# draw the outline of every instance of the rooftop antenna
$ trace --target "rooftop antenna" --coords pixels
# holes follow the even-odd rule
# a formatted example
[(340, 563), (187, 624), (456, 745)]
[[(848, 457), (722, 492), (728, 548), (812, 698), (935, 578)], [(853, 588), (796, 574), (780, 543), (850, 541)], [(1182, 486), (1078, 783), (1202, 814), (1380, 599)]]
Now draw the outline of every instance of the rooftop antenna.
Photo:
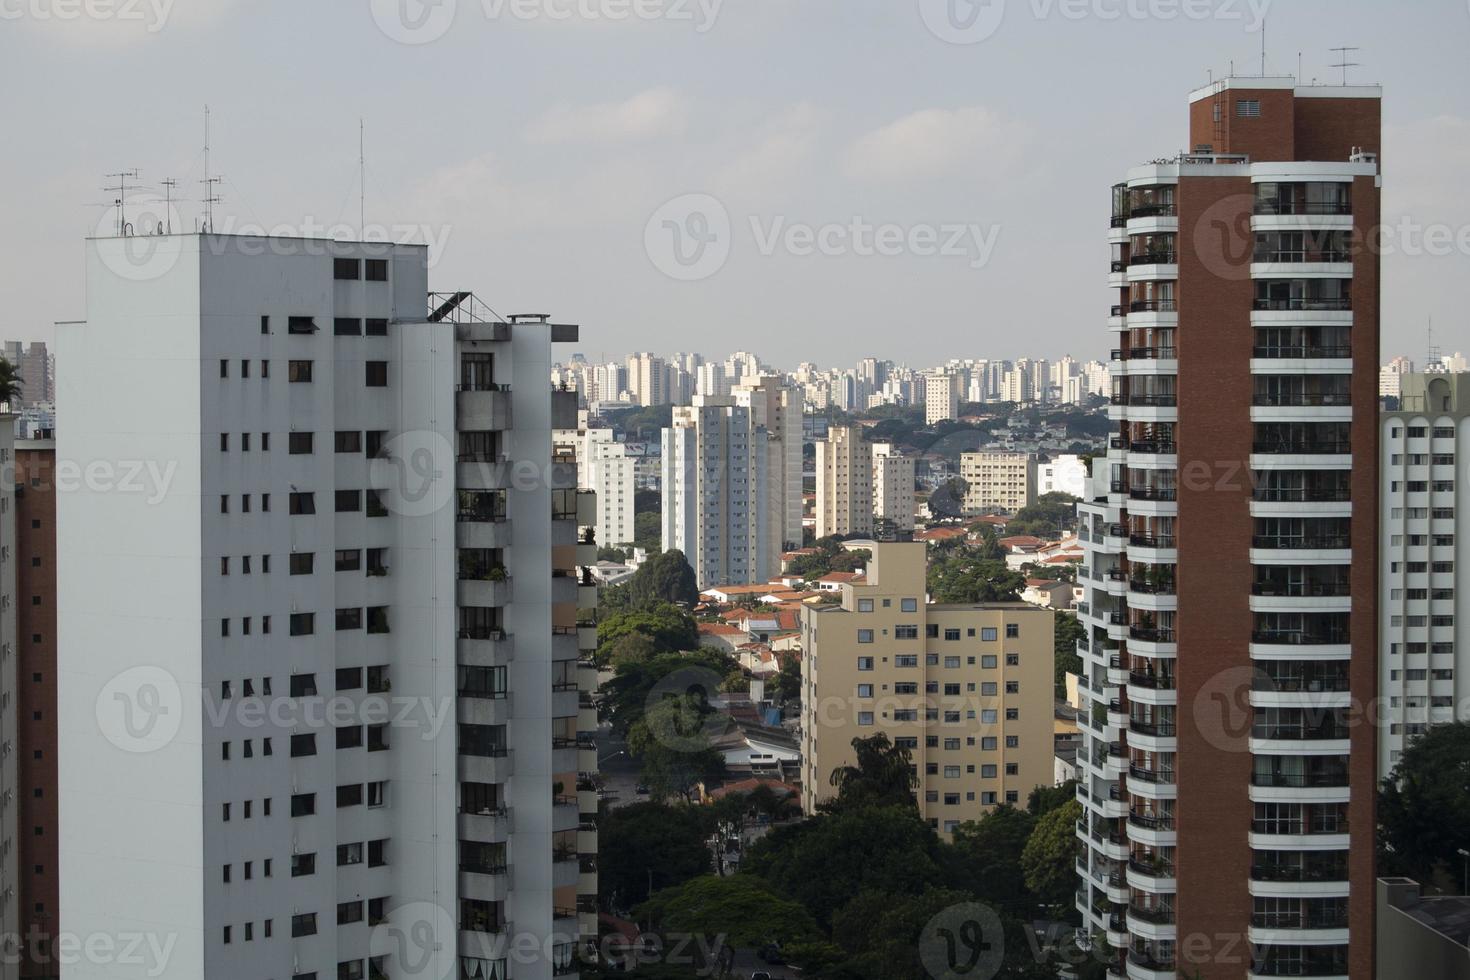
[(173, 178), (166, 178), (162, 180), (162, 184), (165, 190), (165, 195), (164, 234), (172, 235), (171, 220), (173, 191), (177, 187), (178, 181)]
[(1335, 68), (1340, 68), (1342, 71), (1342, 86), (1347, 87), (1347, 70), (1351, 67), (1355, 67), (1360, 66), (1360, 63), (1349, 61), (1348, 57), (1350, 53), (1361, 49), (1357, 47), (1342, 46), (1329, 49), (1338, 54), (1340, 62), (1329, 66)]
[(211, 175), (210, 168), (210, 109), (207, 103), (204, 107), (204, 178), (201, 182), (204, 186), (204, 195), (205, 217), (202, 231), (213, 233), (213, 205), (221, 201), (216, 190), (223, 177)]
[(126, 195), (127, 184), (129, 179), (135, 182), (139, 181), (139, 171), (135, 168), (131, 170), (107, 174), (103, 176), (116, 183), (103, 188), (104, 191), (115, 194), (114, 203), (117, 209), (116, 224), (116, 233), (119, 238), (130, 234), (130, 227), (126, 221), (125, 215)]
[(1433, 338), (1432, 315), (1428, 317), (1427, 336), (1427, 358), (1425, 369), (1427, 371), (1431, 370), (1440, 363), (1441, 355), (1441, 351), (1434, 343)]
[(1263, 17), (1261, 28), (1261, 63), (1260, 74), (1262, 78), (1266, 77), (1266, 52), (1267, 30), (1266, 21)]

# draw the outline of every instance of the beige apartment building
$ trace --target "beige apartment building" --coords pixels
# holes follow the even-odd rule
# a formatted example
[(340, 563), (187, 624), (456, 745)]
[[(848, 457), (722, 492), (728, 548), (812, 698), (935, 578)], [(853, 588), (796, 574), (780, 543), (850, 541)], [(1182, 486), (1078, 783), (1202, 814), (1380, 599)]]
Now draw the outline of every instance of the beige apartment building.
[(843, 426), (829, 428), (828, 439), (815, 442), (816, 504), (816, 538), (833, 535), (868, 534), (873, 530), (873, 457), (860, 429)]
[(1032, 502), (1036, 497), (1037, 465), (1035, 457), (1026, 453), (1002, 452), (976, 452), (960, 454), (960, 475), (969, 485), (964, 501), (964, 510), (967, 515), (979, 515), (998, 510), (1013, 514)]
[(921, 814), (943, 834), (1005, 802), (1023, 805), (1034, 786), (1052, 784), (1053, 662), (1054, 613), (1022, 603), (926, 604), (927, 545), (919, 542), (878, 543), (864, 580), (843, 585), (841, 605), (803, 610), (802, 727), (803, 802), (808, 814), (837, 793), (831, 782), (832, 771), (854, 762), (853, 740), (883, 733), (910, 750), (919, 782), (916, 792)]
[(961, 380), (953, 374), (947, 373), (928, 375), (925, 381), (925, 406), (926, 424), (931, 426), (940, 421), (956, 418), (959, 413)]

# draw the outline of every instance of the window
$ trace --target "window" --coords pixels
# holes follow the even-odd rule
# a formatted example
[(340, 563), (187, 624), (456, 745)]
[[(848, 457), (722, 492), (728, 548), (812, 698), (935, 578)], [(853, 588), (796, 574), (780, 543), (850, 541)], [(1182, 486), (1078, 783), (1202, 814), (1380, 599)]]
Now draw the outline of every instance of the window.
[(388, 366), (386, 361), (367, 361), (365, 367), (365, 378), (367, 387), (385, 387), (388, 383)]
[(334, 336), (356, 336), (362, 333), (361, 322), (358, 318), (344, 317), (335, 317), (334, 322)]
[(293, 674), (289, 682), (289, 690), (291, 698), (300, 698), (316, 696), (318, 692), (315, 675), (311, 673)]
[(901, 611), (907, 613), (917, 612), (917, 600), (914, 598), (903, 598), (901, 601)]
[(918, 639), (918, 627), (915, 623), (910, 625), (900, 625), (896, 626), (894, 631), (895, 639)]
[(361, 451), (361, 433), (355, 429), (348, 431), (337, 431), (334, 436), (334, 452), (339, 453), (357, 453)]
[(901, 668), (913, 668), (918, 666), (918, 655), (908, 654), (906, 655), (895, 655), (895, 666)]
[(315, 794), (309, 793), (302, 793), (291, 796), (291, 817), (307, 816), (315, 814)]
[(367, 783), (367, 795), (369, 808), (381, 807), (385, 805), (387, 781), (381, 780)]
[(360, 570), (362, 554), (361, 549), (338, 549), (335, 553), (335, 568), (338, 572)]
[(858, 712), (858, 717), (857, 722), (859, 726), (872, 726), (874, 723), (874, 714), (871, 712)]
[(859, 657), (857, 660), (857, 669), (860, 671), (872, 671), (874, 668), (874, 657)]
[(306, 853), (304, 854), (296, 854), (291, 856), (291, 877), (309, 876), (315, 873), (316, 857), (315, 853)]
[(365, 321), (365, 334), (368, 336), (387, 336), (388, 319), (384, 318), (367, 318)]
[(288, 381), (292, 383), (308, 383), (312, 381), (312, 370), (313, 362), (309, 360), (289, 360), (288, 365)]
[(873, 698), (873, 684), (859, 684), (857, 687), (857, 697), (862, 698)]
[(857, 632), (857, 642), (861, 644), (870, 644), (874, 642), (874, 631), (871, 629), (859, 629)]
[(358, 280), (360, 276), (360, 264), (357, 258), (334, 258), (334, 280)]
[(872, 612), (874, 608), (873, 599), (859, 599), (857, 602), (859, 612), (863, 612), (865, 613)]
[(992, 627), (981, 627), (981, 640), (985, 642), (995, 642), (998, 638), (998, 632), (996, 628)]
[(263, 315), (259, 317), (260, 333), (263, 335), (268, 335), (270, 331), (270, 319), (268, 315)]
[(314, 570), (314, 552), (304, 552), (302, 553), (294, 553), (289, 556), (289, 574), (294, 575), (312, 574)]
[(365, 259), (366, 280), (384, 282), (388, 280), (388, 263), (386, 259)]
[(335, 675), (335, 688), (338, 692), (363, 688), (363, 668), (359, 667), (337, 668)]
[(1240, 118), (1259, 118), (1261, 115), (1261, 107), (1259, 99), (1240, 99), (1236, 101), (1236, 115)]
[(292, 492), (289, 497), (289, 513), (293, 515), (306, 515), (315, 514), (314, 494), (310, 492)]
[(357, 900), (337, 904), (337, 921), (339, 925), (349, 924), (363, 921), (365, 905), (363, 901)]
[(385, 751), (390, 747), (388, 739), (388, 724), (367, 725), (367, 751), (372, 752)]
[(386, 852), (388, 841), (384, 839), (368, 841), (368, 861), (369, 867), (379, 867), (387, 864), (387, 856)]
[(363, 745), (362, 727), (354, 725), (349, 727), (340, 727), (336, 729), (335, 742), (335, 747), (339, 750), (358, 748)]
[(295, 636), (314, 634), (314, 613), (293, 613), (290, 617), (290, 635)]
[(363, 843), (359, 842), (343, 844), (337, 846), (337, 863), (338, 867), (360, 864), (364, 861)]
[(1014, 623), (1005, 625), (1005, 634), (1006, 638), (1019, 638), (1019, 625)]
[(340, 630), (354, 630), (362, 628), (362, 608), (338, 608), (336, 612), (335, 629)]
[(337, 490), (335, 494), (335, 509), (337, 513), (356, 512), (361, 511), (361, 491), (355, 490)]

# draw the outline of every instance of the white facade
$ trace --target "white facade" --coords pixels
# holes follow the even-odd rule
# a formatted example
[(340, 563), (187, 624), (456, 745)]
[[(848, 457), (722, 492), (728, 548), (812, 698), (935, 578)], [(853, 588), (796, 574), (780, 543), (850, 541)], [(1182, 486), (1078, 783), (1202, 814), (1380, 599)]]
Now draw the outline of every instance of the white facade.
[(1025, 453), (993, 452), (961, 453), (960, 460), (960, 476), (969, 483), (963, 504), (966, 515), (974, 516), (997, 510), (1013, 514), (1035, 500), (1037, 483), (1037, 465), (1035, 456)]
[(957, 417), (959, 410), (959, 402), (961, 386), (960, 379), (953, 374), (947, 372), (928, 376), (925, 380), (924, 389), (924, 399), (926, 424), (931, 426), (940, 421)]
[(1056, 492), (1063, 492), (1079, 498), (1084, 495), (1087, 470), (1081, 458), (1074, 454), (1063, 454), (1051, 457), (1047, 462), (1038, 462), (1036, 472), (1036, 491), (1038, 496)]
[(752, 409), (734, 404), (732, 398), (695, 397), (693, 406), (674, 407), (671, 427), (662, 433), (662, 547), (682, 551), (695, 573), (699, 586), (766, 581), (779, 571), (780, 550), (771, 551), (768, 528), (774, 514), (769, 501), (767, 433), (753, 424)]
[(1461, 643), (1462, 624), (1470, 624), (1470, 591), (1457, 588), (1457, 568), (1470, 558), (1467, 541), (1458, 536), (1458, 464), (1470, 450), (1470, 374), (1402, 374), (1401, 410), (1381, 415), (1379, 616), (1380, 620), (1379, 694), (1386, 711), (1379, 733), (1379, 777), (1387, 777), (1408, 741), (1434, 724), (1465, 720), (1458, 708), (1465, 691), (1459, 680), (1470, 675), (1470, 642)]
[(626, 446), (614, 440), (614, 432), (610, 429), (559, 430), (554, 437), (558, 446), (570, 448), (574, 452), (580, 486), (594, 494), (597, 508), (597, 540), (604, 545), (632, 545), (635, 529), (636, 460), (628, 454)]
[[(567, 808), (552, 787), (595, 770), (596, 750), (580, 750), (576, 730), (596, 723), (577, 708), (578, 657), (576, 564), (593, 563), (576, 536), (581, 509), (570, 468), (553, 465), (551, 432), (570, 405), (550, 393), (551, 342), (576, 332), (539, 321), (481, 323), (467, 313), (429, 323), (424, 248), (187, 234), (150, 240), (147, 266), (132, 265), (134, 239), (100, 239), (87, 243), (87, 323), (63, 326), (58, 457), (162, 473), (144, 494), (90, 482), (58, 498), (61, 924), (76, 935), (160, 935), (174, 941), (165, 962), (81, 962), (66, 972), (70, 979), (332, 976), (367, 973), (502, 976), (552, 978), (595, 918), (577, 919), (577, 898), (596, 891), (576, 862), (578, 810), (595, 809), (595, 792)], [(508, 944), (517, 936), (538, 952), (517, 957)]]
[(895, 531), (912, 531), (915, 525), (915, 458), (899, 455), (891, 443), (872, 443), (873, 489), (873, 512), (875, 520), (890, 523)]
[(868, 444), (863, 441), (861, 430), (853, 427), (839, 426), (829, 429), (828, 439), (815, 442), (816, 458), (816, 521), (815, 534), (818, 539), (832, 535), (869, 534), (873, 528), (873, 458)]
[(767, 458), (764, 467), (768, 486), (766, 494), (770, 515), (766, 523), (765, 551), (776, 558), (789, 547), (798, 547), (802, 540), (802, 514), (803, 426), (804, 402), (799, 390), (786, 384), (781, 378), (767, 375), (731, 389), (734, 403), (749, 408), (752, 426), (765, 432), (764, 449)]

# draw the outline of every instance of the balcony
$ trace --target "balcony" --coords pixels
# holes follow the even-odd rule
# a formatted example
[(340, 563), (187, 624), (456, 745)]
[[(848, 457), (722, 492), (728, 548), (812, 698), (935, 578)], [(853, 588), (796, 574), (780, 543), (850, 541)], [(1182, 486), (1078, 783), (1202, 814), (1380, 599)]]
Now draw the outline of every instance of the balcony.
[(1332, 297), (1314, 298), (1310, 297), (1264, 298), (1258, 297), (1253, 300), (1253, 309), (1257, 311), (1290, 312), (1339, 312), (1352, 310), (1351, 299), (1347, 297)]
[(1347, 549), (1351, 547), (1349, 534), (1308, 536), (1304, 535), (1256, 535), (1252, 537), (1252, 548), (1259, 550), (1303, 550), (1318, 551)]
[(1130, 255), (1128, 265), (1132, 266), (1149, 265), (1173, 265), (1178, 263), (1177, 253), (1172, 251), (1146, 251)]
[(1253, 500), (1258, 502), (1277, 503), (1307, 503), (1350, 502), (1352, 492), (1346, 487), (1308, 488), (1291, 488), (1257, 487), (1253, 493)]
[(1257, 346), (1253, 348), (1252, 357), (1258, 359), (1350, 359), (1352, 355), (1351, 346), (1314, 346)]
[(1252, 452), (1265, 455), (1347, 455), (1351, 453), (1351, 443), (1346, 440), (1321, 440), (1303, 439), (1301, 440), (1285, 440), (1257, 441), (1253, 443)]
[(1348, 784), (1348, 775), (1346, 771), (1322, 773), (1253, 772), (1251, 784), (1258, 787), (1287, 788), (1346, 788)]
[(1177, 489), (1173, 487), (1132, 486), (1128, 490), (1129, 499), (1143, 501), (1168, 502), (1177, 501)]
[(1176, 537), (1171, 534), (1160, 534), (1136, 533), (1128, 536), (1130, 546), (1135, 547), (1165, 550), (1176, 548)]
[(1348, 631), (1298, 631), (1276, 630), (1254, 630), (1251, 636), (1251, 643), (1275, 645), (1301, 645), (1310, 646), (1346, 644), (1350, 642)]
[(1348, 215), (1352, 214), (1351, 202), (1347, 201), (1317, 201), (1260, 199), (1255, 202), (1252, 214), (1259, 215)]
[(481, 431), (505, 430), (511, 427), (511, 394), (507, 386), (498, 386), (488, 383), (478, 383), (458, 386), (456, 398), (456, 427), (462, 430)]
[(1131, 671), (1128, 676), (1128, 685), (1151, 690), (1171, 691), (1175, 689), (1175, 680), (1172, 674)]
[(1158, 299), (1156, 300), (1141, 300), (1131, 301), (1128, 305), (1128, 313), (1177, 313), (1177, 302), (1172, 299)]
[(1130, 764), (1128, 771), (1129, 778), (1152, 784), (1175, 784), (1175, 775), (1173, 769), (1163, 769), (1157, 770)]

